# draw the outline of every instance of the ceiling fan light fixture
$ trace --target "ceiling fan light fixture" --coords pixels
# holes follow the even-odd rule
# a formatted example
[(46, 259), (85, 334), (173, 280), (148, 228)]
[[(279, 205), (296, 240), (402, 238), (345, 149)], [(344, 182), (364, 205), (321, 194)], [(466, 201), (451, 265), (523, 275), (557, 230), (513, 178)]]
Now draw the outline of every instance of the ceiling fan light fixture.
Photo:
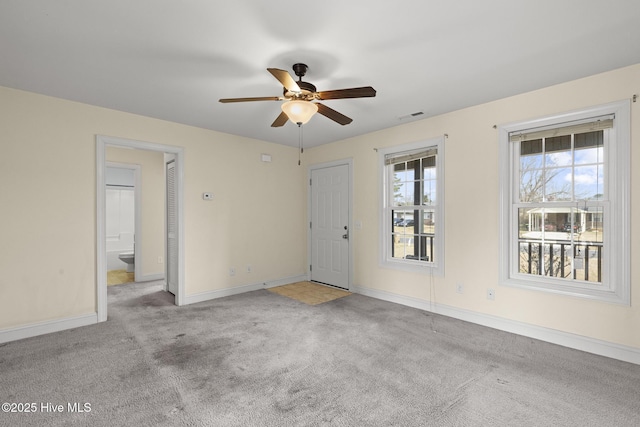
[(282, 110), (292, 122), (299, 125), (306, 124), (311, 118), (318, 110), (318, 106), (313, 102), (297, 100), (292, 100), (282, 104), (281, 107)]

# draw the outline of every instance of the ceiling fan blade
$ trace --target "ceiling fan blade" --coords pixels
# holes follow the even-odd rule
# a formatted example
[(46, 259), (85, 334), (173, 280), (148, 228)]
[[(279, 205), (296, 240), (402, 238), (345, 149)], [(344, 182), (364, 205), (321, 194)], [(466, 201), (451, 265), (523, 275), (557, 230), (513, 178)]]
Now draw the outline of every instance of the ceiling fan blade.
[(280, 114), (271, 125), (271, 127), (280, 127), (284, 125), (287, 121), (289, 119), (287, 115), (283, 112), (280, 113)]
[(300, 88), (291, 75), (287, 71), (279, 69), (273, 68), (266, 68), (283, 86), (285, 88), (289, 91), (294, 92), (301, 92)]
[(318, 107), (318, 112), (328, 118), (342, 125), (346, 125), (352, 122), (352, 119), (320, 103), (315, 103)]
[(281, 97), (250, 97), (246, 98), (233, 98), (219, 99), (219, 102), (224, 103), (244, 102), (259, 101), (278, 101), (282, 99)]
[(347, 89), (333, 90), (317, 92), (317, 99), (321, 100), (336, 99), (353, 98), (372, 97), (376, 97), (376, 90), (370, 86), (365, 87), (351, 88)]

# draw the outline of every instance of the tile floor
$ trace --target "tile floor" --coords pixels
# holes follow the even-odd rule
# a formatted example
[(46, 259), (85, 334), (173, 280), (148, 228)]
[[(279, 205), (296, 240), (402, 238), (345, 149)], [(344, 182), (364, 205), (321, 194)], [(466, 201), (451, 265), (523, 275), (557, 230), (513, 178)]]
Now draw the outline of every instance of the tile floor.
[(298, 282), (296, 283), (270, 288), (268, 288), (269, 291), (304, 303), (310, 305), (317, 305), (350, 295), (351, 293), (347, 291), (320, 284), (309, 282)]
[(133, 271), (129, 273), (125, 270), (112, 270), (107, 272), (107, 286), (134, 282), (135, 280)]

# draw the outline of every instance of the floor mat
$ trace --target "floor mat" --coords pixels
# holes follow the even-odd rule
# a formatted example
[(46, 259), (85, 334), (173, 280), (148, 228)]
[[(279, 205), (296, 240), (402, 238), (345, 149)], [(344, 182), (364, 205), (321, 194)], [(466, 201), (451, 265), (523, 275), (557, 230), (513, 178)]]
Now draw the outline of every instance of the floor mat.
[(269, 291), (304, 303), (310, 305), (317, 305), (350, 295), (352, 294), (347, 291), (316, 283), (306, 281), (270, 288), (268, 289)]

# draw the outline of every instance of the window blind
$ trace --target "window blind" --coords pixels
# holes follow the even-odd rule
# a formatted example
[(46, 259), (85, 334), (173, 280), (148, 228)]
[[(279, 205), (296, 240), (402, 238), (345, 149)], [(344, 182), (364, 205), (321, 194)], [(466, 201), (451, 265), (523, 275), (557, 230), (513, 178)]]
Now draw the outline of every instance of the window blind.
[(574, 134), (585, 133), (613, 128), (614, 115), (609, 115), (581, 121), (571, 122), (564, 125), (557, 125), (535, 128), (513, 132), (509, 134), (510, 142), (516, 142), (563, 136)]
[(389, 165), (401, 163), (410, 161), (422, 158), (436, 156), (437, 152), (437, 148), (432, 148), (424, 149), (395, 153), (387, 154), (385, 157), (385, 165)]

